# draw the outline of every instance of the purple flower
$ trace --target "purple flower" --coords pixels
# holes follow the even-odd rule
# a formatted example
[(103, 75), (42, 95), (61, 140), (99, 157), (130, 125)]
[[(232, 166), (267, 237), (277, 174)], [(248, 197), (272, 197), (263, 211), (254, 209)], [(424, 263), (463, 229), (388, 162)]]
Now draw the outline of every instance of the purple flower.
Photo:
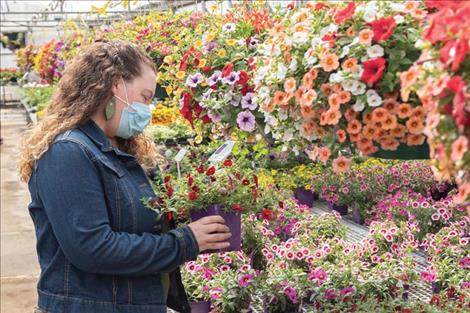
[(427, 282), (432, 282), (436, 281), (437, 277), (437, 273), (433, 268), (429, 268), (425, 271), (421, 272), (420, 276), (422, 280), (426, 281)]
[(245, 109), (253, 110), (256, 109), (257, 105), (254, 101), (254, 97), (253, 93), (248, 93), (244, 96), (243, 96), (241, 100), (242, 108)]
[(356, 291), (354, 287), (345, 287), (347, 288), (343, 288), (340, 292), (340, 295), (343, 296), (345, 296), (351, 293), (355, 293), (355, 291)]
[(225, 83), (233, 86), (239, 79), (239, 72), (234, 72), (232, 71), (227, 77), (223, 78), (223, 82)]
[(470, 289), (470, 282), (464, 281), (466, 282), (462, 282), (461, 285), (461, 287), (464, 288)]
[(284, 292), (288, 297), (290, 301), (294, 304), (298, 303), (299, 302), (298, 295), (295, 289), (291, 287), (287, 286), (286, 288), (285, 286)]
[(221, 71), (217, 71), (219, 70), (215, 71), (214, 72), (211, 76), (208, 81), (208, 85), (211, 86), (215, 85), (219, 80), (220, 82), (221, 76)]
[(249, 48), (252, 49), (256, 48), (259, 42), (259, 40), (255, 38), (250, 38), (248, 45)]
[(203, 78), (202, 74), (198, 73), (196, 73), (196, 74), (188, 76), (187, 80), (186, 81), (186, 85), (192, 88), (194, 88), (202, 82)]
[(213, 123), (219, 123), (221, 120), (221, 116), (218, 114), (214, 112), (210, 111), (208, 113), (208, 117), (210, 118)]
[(319, 268), (314, 270), (309, 273), (309, 280), (313, 281), (317, 281), (319, 285), (323, 284), (328, 278), (328, 275), (323, 269)]
[(251, 274), (244, 274), (239, 280), (239, 285), (242, 287), (246, 287), (251, 284), (251, 283), (253, 279), (253, 275)]
[(216, 48), (217, 48), (217, 43), (212, 41), (213, 42), (208, 43), (206, 47), (206, 52), (209, 53)]
[(222, 29), (227, 32), (231, 32), (235, 31), (236, 27), (237, 26), (233, 23), (228, 23), (224, 25), (223, 25)]
[(468, 268), (470, 265), (470, 257), (466, 257), (462, 259), (459, 262), (459, 266), (462, 268)]
[(256, 125), (255, 116), (249, 111), (243, 111), (238, 114), (237, 119), (237, 123), (240, 128), (241, 129), (245, 131), (250, 132), (254, 131)]
[(329, 288), (325, 290), (325, 298), (329, 300), (335, 300), (337, 298), (337, 294), (335, 290), (331, 288)]

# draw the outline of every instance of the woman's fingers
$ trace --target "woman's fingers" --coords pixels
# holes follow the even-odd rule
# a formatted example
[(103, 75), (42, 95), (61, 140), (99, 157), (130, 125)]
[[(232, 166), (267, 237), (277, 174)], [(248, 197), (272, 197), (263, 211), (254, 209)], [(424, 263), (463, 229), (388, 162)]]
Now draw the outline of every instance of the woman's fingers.
[(226, 225), (217, 223), (213, 223), (215, 224), (210, 224), (203, 226), (205, 227), (205, 231), (210, 234), (213, 233), (226, 233), (230, 232), (230, 230)]
[(211, 224), (216, 223), (225, 224), (225, 220), (219, 215), (213, 215), (205, 217), (204, 217), (196, 221), (202, 224)]
[(230, 238), (231, 238), (231, 233), (218, 233), (214, 234), (211, 234), (207, 236), (206, 242), (210, 243), (214, 243), (226, 241)]
[(224, 249), (229, 247), (230, 245), (230, 243), (228, 242), (219, 242), (217, 243), (212, 243), (208, 244), (206, 249), (204, 250), (211, 250)]

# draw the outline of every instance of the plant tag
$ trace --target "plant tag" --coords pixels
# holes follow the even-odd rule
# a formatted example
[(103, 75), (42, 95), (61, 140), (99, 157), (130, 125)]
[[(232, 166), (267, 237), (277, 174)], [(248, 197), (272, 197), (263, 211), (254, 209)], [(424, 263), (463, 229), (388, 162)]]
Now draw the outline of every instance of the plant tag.
[(179, 151), (175, 157), (175, 161), (178, 163), (181, 162), (187, 152), (187, 149), (183, 148), (180, 150)]
[(215, 163), (221, 162), (222, 161), (226, 159), (231, 153), (235, 143), (235, 141), (229, 140), (228, 140), (221, 146), (210, 156), (209, 161)]

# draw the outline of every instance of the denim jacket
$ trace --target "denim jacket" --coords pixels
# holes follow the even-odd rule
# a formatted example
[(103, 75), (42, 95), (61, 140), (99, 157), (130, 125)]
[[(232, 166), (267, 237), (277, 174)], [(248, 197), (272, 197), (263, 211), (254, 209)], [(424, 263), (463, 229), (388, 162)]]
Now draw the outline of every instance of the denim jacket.
[[(166, 233), (157, 233), (161, 226), (156, 221), (156, 214), (142, 204), (141, 199), (155, 197), (149, 179), (134, 157), (111, 146), (102, 130), (92, 120), (57, 136), (53, 143), (36, 164), (29, 182), (29, 188), (32, 200), (29, 206), (29, 211), (35, 225), (37, 240), (37, 250), (41, 271), (38, 286), (38, 307), (46, 312), (55, 313), (166, 313), (167, 305), (181, 312), (190, 312), (178, 267), (189, 260), (194, 260), (199, 252), (194, 235), (188, 226), (170, 230)], [(170, 287), (166, 298), (161, 278), (162, 273), (169, 273)]]

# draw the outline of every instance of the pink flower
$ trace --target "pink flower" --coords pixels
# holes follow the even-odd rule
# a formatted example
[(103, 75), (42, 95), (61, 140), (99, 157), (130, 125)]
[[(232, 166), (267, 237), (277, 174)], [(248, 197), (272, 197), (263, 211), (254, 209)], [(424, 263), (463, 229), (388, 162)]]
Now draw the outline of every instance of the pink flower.
[(230, 270), (230, 267), (227, 265), (223, 265), (220, 267), (220, 271), (222, 272), (226, 272)]
[(210, 295), (212, 300), (216, 300), (220, 298), (223, 290), (222, 288), (214, 288), (210, 291)]
[(466, 257), (462, 259), (459, 262), (459, 267), (463, 268), (467, 268), (470, 267), (470, 257)]
[(421, 272), (420, 276), (422, 280), (426, 281), (427, 282), (432, 282), (436, 281), (437, 277), (437, 273), (432, 267), (428, 267), (426, 271)]
[(347, 288), (343, 288), (340, 292), (340, 295), (343, 296), (345, 296), (351, 293), (355, 293), (356, 291), (354, 287), (345, 287)]
[(464, 155), (468, 150), (468, 140), (465, 136), (461, 135), (457, 140), (453, 142), (452, 147), (452, 152), (451, 157), (452, 161), (457, 162), (458, 162), (462, 159)]
[(246, 287), (251, 284), (251, 283), (253, 279), (253, 275), (251, 274), (244, 274), (239, 280), (239, 285), (242, 287)]
[(337, 294), (335, 290), (331, 288), (329, 288), (325, 290), (325, 298), (329, 300), (335, 300), (337, 298)]
[(432, 221), (438, 221), (439, 219), (439, 214), (435, 213), (431, 216)]
[(328, 274), (322, 269), (320, 268), (318, 268), (310, 272), (309, 276), (309, 280), (318, 282), (319, 285), (323, 284), (328, 278)]
[(286, 288), (285, 286), (284, 292), (288, 297), (290, 301), (294, 304), (298, 303), (299, 302), (298, 295), (295, 289), (289, 286), (287, 286)]
[(292, 251), (288, 251), (290, 252), (287, 252), (286, 256), (288, 260), (293, 260), (295, 259), (295, 255)]
[(229, 264), (233, 263), (232, 262), (232, 258), (227, 256), (227, 257), (224, 258), (224, 263)]

